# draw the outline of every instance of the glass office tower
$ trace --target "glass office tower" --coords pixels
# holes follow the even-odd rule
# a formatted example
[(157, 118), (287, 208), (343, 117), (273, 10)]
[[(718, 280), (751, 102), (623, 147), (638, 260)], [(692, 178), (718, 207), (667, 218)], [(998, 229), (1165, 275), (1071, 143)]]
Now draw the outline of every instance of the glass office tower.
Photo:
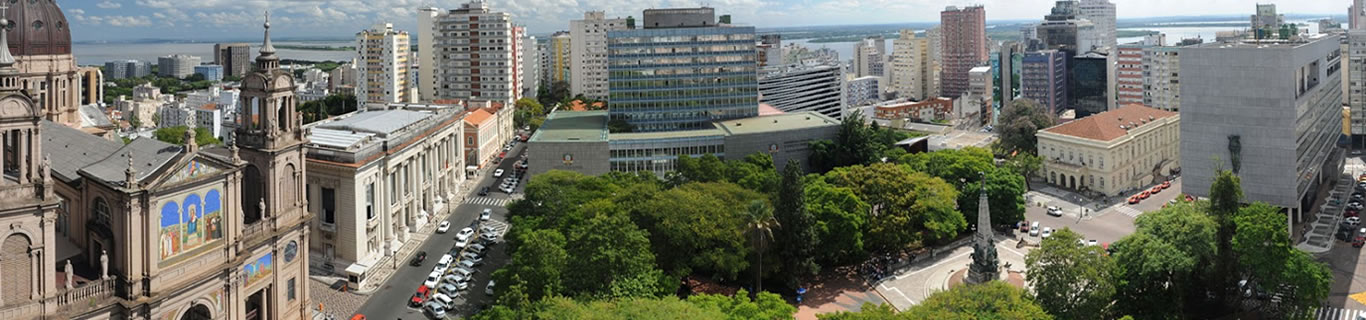
[(648, 10), (645, 29), (608, 31), (609, 111), (613, 132), (647, 132), (710, 129), (714, 121), (758, 116), (757, 58), (755, 28), (711, 23), (692, 25), (668, 23), (666, 27), (653, 27)]

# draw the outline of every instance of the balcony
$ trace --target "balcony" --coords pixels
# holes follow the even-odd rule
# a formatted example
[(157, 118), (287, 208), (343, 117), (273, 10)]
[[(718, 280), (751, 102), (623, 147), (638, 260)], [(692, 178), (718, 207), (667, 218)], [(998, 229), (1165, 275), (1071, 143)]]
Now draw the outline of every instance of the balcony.
[(64, 290), (54, 297), (48, 299), (48, 303), (57, 305), (57, 315), (69, 316), (81, 314), (109, 305), (117, 300), (114, 294), (116, 289), (116, 278), (112, 277), (106, 279), (94, 280), (68, 290)]

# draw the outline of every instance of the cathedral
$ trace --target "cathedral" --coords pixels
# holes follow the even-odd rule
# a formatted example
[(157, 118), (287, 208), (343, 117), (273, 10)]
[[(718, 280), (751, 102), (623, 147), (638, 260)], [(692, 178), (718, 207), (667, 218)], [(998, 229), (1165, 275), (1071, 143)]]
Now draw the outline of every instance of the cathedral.
[(0, 80), (0, 225), (6, 226), (0, 232), (0, 316), (10, 319), (311, 319), (308, 286), (308, 247), (310, 214), (306, 209), (302, 121), (296, 110), (293, 75), (281, 69), (270, 40), (268, 15), (256, 70), (244, 76), (235, 143), (229, 146), (198, 146), (192, 130), (187, 132), (182, 146), (149, 139), (138, 139), (124, 145), (76, 128), (78, 120), (74, 79), (65, 78), (66, 63), (74, 67), (65, 20), (53, 0), (10, 1), (10, 10), (0, 22), (9, 31), (0, 34)]

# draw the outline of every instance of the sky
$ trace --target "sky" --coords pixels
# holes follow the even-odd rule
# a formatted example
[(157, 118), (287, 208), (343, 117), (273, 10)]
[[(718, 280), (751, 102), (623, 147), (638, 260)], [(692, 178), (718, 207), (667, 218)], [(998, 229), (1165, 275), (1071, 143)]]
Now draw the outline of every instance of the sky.
[[(74, 41), (172, 39), (205, 41), (259, 38), (265, 10), (271, 11), (272, 36), (286, 38), (351, 38), (357, 32), (379, 22), (390, 22), (401, 30), (413, 30), (416, 25), (416, 9), (422, 7), (457, 8), (464, 0), (56, 0), (70, 22)], [(610, 17), (640, 16), (642, 9), (655, 8), (708, 6), (716, 8), (718, 14), (732, 14), (734, 23), (764, 27), (901, 23), (937, 21), (939, 11), (950, 5), (963, 6), (980, 3), (986, 7), (988, 20), (1043, 19), (1054, 0), (493, 0), (487, 2), (493, 10), (511, 13), (515, 23), (526, 25), (533, 35), (568, 29), (568, 20), (581, 19), (584, 11), (603, 10)], [(1110, 0), (1116, 4), (1118, 18), (1190, 15), (1252, 14), (1256, 0)], [(1345, 14), (1349, 0), (1300, 0), (1275, 2), (1282, 13), (1318, 14)]]

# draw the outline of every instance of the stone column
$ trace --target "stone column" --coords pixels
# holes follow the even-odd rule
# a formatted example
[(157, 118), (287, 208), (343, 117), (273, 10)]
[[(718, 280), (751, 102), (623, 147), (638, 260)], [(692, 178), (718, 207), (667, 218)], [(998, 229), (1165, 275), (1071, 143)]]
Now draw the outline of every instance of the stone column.
[(31, 129), (21, 129), (19, 136), (19, 147), (17, 148), (18, 176), (18, 180), (20, 184), (25, 184), (30, 182), (31, 175), (29, 171), (30, 162), (29, 158), (32, 153), (29, 149), (29, 141), (31, 137), (30, 133)]
[(30, 275), (30, 300), (37, 300), (41, 299), (39, 282), (43, 279), (39, 277), (45, 270), (41, 269), (39, 261), (40, 255), (37, 253), (42, 249), (31, 247), (27, 252), (29, 259), (31, 270)]

